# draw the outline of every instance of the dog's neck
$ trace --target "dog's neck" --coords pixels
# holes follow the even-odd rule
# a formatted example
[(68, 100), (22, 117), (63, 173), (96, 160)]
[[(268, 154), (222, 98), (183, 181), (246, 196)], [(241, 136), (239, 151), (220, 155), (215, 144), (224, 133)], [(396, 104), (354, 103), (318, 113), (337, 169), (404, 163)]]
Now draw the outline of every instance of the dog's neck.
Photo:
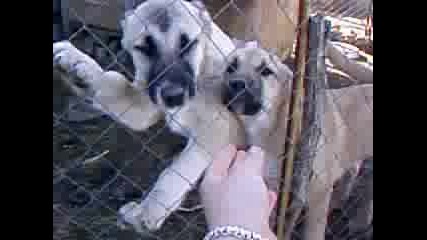
[(171, 131), (186, 137), (195, 136), (197, 134), (191, 126), (195, 126), (201, 122), (205, 123), (213, 120), (215, 115), (228, 110), (222, 104), (218, 97), (221, 91), (220, 86), (221, 88), (220, 82), (214, 79), (211, 81), (207, 79), (207, 83), (197, 83), (204, 86), (197, 89), (194, 97), (190, 99), (187, 99), (186, 104), (173, 110), (163, 110), (169, 112), (166, 115), (166, 121)]
[(250, 116), (240, 115), (239, 119), (240, 118), (242, 122), (245, 127), (246, 135), (246, 139), (248, 140), (248, 144), (252, 145), (256, 145), (258, 146), (262, 143), (269, 133), (270, 130), (270, 126), (268, 113), (262, 111), (257, 114), (253, 116)]

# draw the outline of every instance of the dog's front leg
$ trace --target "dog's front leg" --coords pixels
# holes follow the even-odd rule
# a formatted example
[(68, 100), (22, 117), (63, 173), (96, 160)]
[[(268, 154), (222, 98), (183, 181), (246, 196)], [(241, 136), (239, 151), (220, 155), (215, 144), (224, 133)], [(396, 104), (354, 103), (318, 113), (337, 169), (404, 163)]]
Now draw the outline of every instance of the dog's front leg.
[(104, 71), (100, 65), (92, 58), (78, 49), (69, 41), (61, 41), (53, 43), (53, 67), (61, 70), (65, 78), (70, 78), (73, 80), (73, 84), (83, 86), (91, 87), (101, 79)]
[(332, 186), (323, 181), (315, 178), (311, 180), (308, 199), (308, 210), (306, 219), (306, 225), (304, 231), (304, 235), (303, 239), (312, 240), (324, 240), (325, 236), (329, 209), (331, 194), (332, 196)]
[(120, 217), (127, 223), (132, 225), (138, 232), (145, 228), (151, 231), (158, 230), (162, 225), (168, 216), (169, 216), (181, 205), (187, 194), (194, 186), (200, 178), (209, 164), (209, 155), (203, 151), (201, 147), (189, 141), (185, 149), (173, 160), (172, 164), (163, 171), (159, 177), (153, 188), (145, 199), (139, 204), (131, 202), (123, 206), (119, 211)]
[[(115, 118), (119, 122), (136, 131), (143, 131), (150, 127), (163, 117), (163, 113), (151, 102), (148, 96), (143, 89), (139, 88), (130, 82), (123, 74), (113, 71), (104, 71), (98, 63), (88, 55), (79, 50), (70, 41), (61, 41), (53, 44), (53, 61), (54, 67), (60, 70), (63, 79), (78, 96), (83, 97), (94, 97), (93, 106)], [(93, 91), (93, 96), (85, 96), (87, 88)]]

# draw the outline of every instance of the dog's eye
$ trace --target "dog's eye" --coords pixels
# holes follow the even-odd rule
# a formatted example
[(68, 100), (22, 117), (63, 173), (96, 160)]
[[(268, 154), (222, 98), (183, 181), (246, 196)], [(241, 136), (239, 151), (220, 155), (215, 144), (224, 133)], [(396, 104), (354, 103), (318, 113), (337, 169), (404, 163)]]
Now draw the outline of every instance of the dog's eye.
[(264, 77), (268, 76), (272, 74), (274, 74), (274, 73), (271, 69), (267, 67), (267, 65), (265, 61), (263, 61), (256, 69), (257, 72), (260, 72), (261, 76), (265, 76)]
[(155, 57), (157, 54), (157, 48), (153, 38), (150, 36), (146, 36), (145, 38), (145, 42), (144, 44), (135, 46), (135, 49), (139, 51), (148, 57)]
[(188, 45), (190, 41), (188, 35), (184, 34), (183, 33), (180, 37), (180, 49), (184, 49)]
[(186, 54), (190, 52), (195, 45), (197, 44), (198, 40), (196, 39), (195, 38), (192, 42), (189, 38), (188, 35), (184, 34), (181, 34), (180, 39), (179, 45), (181, 52), (180, 51), (180, 56), (182, 57)]
[(261, 71), (261, 75), (265, 77), (271, 75), (275, 73), (270, 69), (271, 68), (266, 67)]
[(235, 72), (236, 72), (236, 71), (238, 67), (238, 62), (237, 58), (234, 58), (232, 63), (228, 66), (226, 72), (227, 70), (227, 73), (231, 74)]

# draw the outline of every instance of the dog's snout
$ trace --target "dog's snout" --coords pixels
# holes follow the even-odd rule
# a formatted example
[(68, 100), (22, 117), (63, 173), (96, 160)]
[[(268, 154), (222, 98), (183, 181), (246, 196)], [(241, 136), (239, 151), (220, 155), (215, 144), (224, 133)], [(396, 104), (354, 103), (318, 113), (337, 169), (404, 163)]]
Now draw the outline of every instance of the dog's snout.
[(185, 91), (183, 88), (179, 87), (166, 87), (168, 88), (163, 88), (161, 91), (161, 98), (162, 96), (164, 102), (167, 107), (175, 107), (183, 105), (185, 96)]
[(229, 85), (231, 89), (235, 92), (239, 92), (244, 90), (246, 88), (246, 84), (245, 81), (240, 80), (236, 80), (234, 81), (230, 81)]
[(150, 96), (153, 102), (163, 104), (168, 108), (172, 108), (184, 105), (187, 100), (195, 96), (195, 82), (193, 69), (187, 61), (178, 61), (168, 66), (169, 60), (160, 60), (154, 64), (150, 70), (148, 84), (149, 82), (149, 90)]

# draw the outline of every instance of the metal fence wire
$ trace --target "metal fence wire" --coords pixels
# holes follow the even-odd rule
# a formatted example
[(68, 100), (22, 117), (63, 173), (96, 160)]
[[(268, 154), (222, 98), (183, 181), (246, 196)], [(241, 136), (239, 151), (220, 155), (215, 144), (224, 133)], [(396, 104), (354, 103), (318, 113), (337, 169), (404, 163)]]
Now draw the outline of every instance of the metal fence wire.
[[(66, 86), (55, 80), (58, 76), (54, 70), (53, 96), (53, 239), (112, 239), (156, 239), (160, 240), (203, 239), (207, 229), (203, 210), (200, 206), (200, 200), (196, 189), (187, 195), (182, 206), (169, 217), (159, 231), (139, 233), (133, 230), (120, 228), (117, 217), (119, 208), (131, 201), (139, 201), (147, 195), (161, 172), (170, 165), (172, 156), (183, 150), (187, 139), (171, 132), (164, 121), (159, 122), (145, 132), (134, 132), (119, 123), (108, 114), (94, 110), (91, 106), (97, 99), (78, 97), (71, 93)], [(129, 56), (122, 48), (120, 43), (121, 35), (119, 20), (124, 14), (125, 0), (77, 0), (67, 1), (53, 0), (53, 42), (68, 39), (79, 49), (91, 56), (105, 70), (112, 70), (120, 72), (132, 80), (135, 70)], [(348, 172), (336, 185), (350, 192), (349, 197), (330, 210), (325, 239), (372, 239), (373, 223), (373, 205), (372, 194), (373, 158), (364, 160), (357, 173)], [(373, 19), (373, 11), (372, 0), (312, 0), (310, 12), (324, 15), (332, 24), (331, 41), (346, 43), (342, 49), (348, 48), (348, 57), (354, 50), (354, 46), (372, 55), (372, 24), (366, 24), (367, 19)], [(357, 83), (352, 77), (337, 69), (327, 61), (327, 74), (330, 88), (342, 88)], [(218, 17), (229, 7), (242, 12), (235, 0), (225, 1), (223, 9), (210, 15)], [(298, 231), (300, 224), (304, 222), (304, 213), (299, 222), (292, 239), (302, 239), (301, 235)], [(371, 64), (368, 60), (357, 54), (358, 60)], [(292, 60), (284, 60), (295, 70)], [(166, 1), (171, 8), (175, 2)], [(340, 96), (335, 96), (338, 102)]]

